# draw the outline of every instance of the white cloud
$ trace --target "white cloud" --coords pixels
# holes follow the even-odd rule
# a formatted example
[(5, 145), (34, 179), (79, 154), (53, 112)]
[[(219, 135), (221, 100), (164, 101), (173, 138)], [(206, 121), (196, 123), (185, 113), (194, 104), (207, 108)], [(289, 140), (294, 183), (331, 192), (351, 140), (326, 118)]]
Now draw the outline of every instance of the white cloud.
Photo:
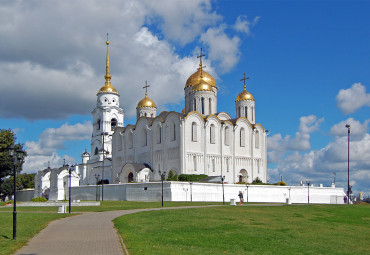
[(244, 34), (250, 35), (251, 33), (251, 27), (255, 26), (259, 20), (261, 18), (258, 16), (253, 19), (253, 21), (249, 21), (247, 20), (247, 16), (243, 15), (240, 16), (238, 16), (235, 23), (233, 27), (236, 31), (246, 33)]
[[(223, 20), (213, 9), (210, 0), (173, 1), (169, 0), (152, 1), (146, 0), (107, 1), (89, 0), (74, 1), (70, 0), (53, 2), (41, 0), (39, 1), (12, 1), (0, 6), (0, 42), (0, 93), (8, 95), (0, 103), (0, 117), (8, 118), (17, 117), (32, 119), (60, 119), (76, 114), (89, 114), (95, 103), (95, 96), (100, 87), (104, 85), (105, 59), (105, 33), (109, 31), (110, 49), (110, 62), (112, 82), (121, 95), (121, 106), (125, 111), (128, 118), (134, 116), (136, 104), (144, 95), (141, 88), (146, 79), (152, 86), (148, 95), (159, 105), (159, 110), (164, 109), (166, 104), (177, 104), (183, 100), (183, 88), (187, 78), (197, 67), (197, 59), (193, 56), (180, 56), (175, 51), (172, 41), (183, 43), (198, 41), (202, 33), (202, 40), (210, 47), (209, 60), (217, 62), (224, 72), (231, 69), (238, 62), (240, 41), (237, 36), (228, 37), (219, 23)], [(212, 69), (213, 64), (207, 62), (207, 71)], [(220, 40), (215, 43), (212, 39)], [(8, 107), (12, 103), (13, 107)]]
[(370, 93), (366, 93), (366, 87), (360, 83), (354, 83), (351, 88), (347, 89), (341, 89), (337, 95), (336, 98), (337, 102), (337, 106), (343, 113), (348, 114), (355, 112), (355, 111), (364, 106), (370, 106)]
[[(348, 122), (355, 127), (359, 128), (357, 139), (351, 140), (350, 147), (350, 182), (354, 187), (355, 192), (363, 191), (369, 194), (370, 188), (367, 183), (370, 177), (370, 136), (366, 129), (369, 121), (368, 120), (361, 124), (360, 122), (352, 118), (333, 125), (330, 133), (333, 137), (334, 141), (330, 142), (323, 148), (309, 151), (303, 154), (297, 151), (292, 152), (288, 151), (280, 150), (276, 147), (280, 141), (278, 135), (272, 140), (274, 148), (270, 146), (270, 138), (268, 145), (269, 152), (268, 157), (272, 156), (277, 164), (276, 169), (292, 184), (298, 184), (300, 180), (304, 181), (309, 180), (316, 185), (323, 183), (329, 186), (333, 179), (333, 172), (336, 173), (337, 186), (344, 187), (346, 192), (348, 149), (348, 141), (346, 135), (346, 128), (344, 131), (344, 136), (338, 131), (343, 124)], [(314, 121), (306, 121), (309, 123), (308, 128), (304, 125), (303, 130), (311, 131), (318, 130)], [(276, 173), (270, 175), (273, 179), (271, 182), (277, 181), (277, 177)], [(275, 157), (277, 153), (279, 157)]]
[(350, 118), (346, 120), (336, 124), (332, 126), (330, 130), (330, 134), (336, 136), (343, 136), (347, 137), (348, 133), (348, 129), (346, 128), (346, 124), (349, 124), (351, 128), (350, 127), (350, 132), (351, 140), (358, 140), (363, 138), (363, 137), (366, 133), (368, 129), (368, 125), (370, 121), (370, 119), (367, 120), (362, 123), (352, 118)]
[(240, 56), (239, 45), (240, 47), (240, 38), (236, 35), (231, 38), (225, 33), (226, 25), (223, 24), (216, 28), (210, 28), (203, 34), (201, 36), (200, 41), (209, 46), (209, 51), (208, 56), (211, 60), (216, 62), (220, 68), (222, 73), (226, 72), (233, 68), (239, 60)]
[(64, 149), (65, 143), (68, 141), (74, 141), (89, 140), (91, 137), (92, 128), (92, 124), (89, 120), (83, 124), (79, 123), (72, 125), (70, 125), (67, 123), (58, 128), (49, 128), (43, 131), (40, 136), (38, 141), (28, 141), (24, 144), (28, 155), (26, 159), (25, 163), (23, 167), (25, 172), (35, 171), (47, 167), (47, 163), (50, 162), (52, 167), (58, 166), (62, 165), (62, 159), (66, 159), (66, 163), (75, 163), (75, 159), (69, 155), (59, 156), (56, 151)]
[(272, 157), (268, 159), (272, 162), (277, 162), (272, 160), (277, 160), (280, 156), (284, 155), (288, 151), (302, 151), (309, 150), (311, 147), (310, 141), (311, 133), (315, 131), (319, 130), (320, 123), (324, 121), (324, 117), (319, 119), (315, 115), (303, 116), (300, 119), (299, 129), (294, 138), (289, 135), (287, 135), (283, 138), (281, 134), (276, 134), (268, 138), (268, 148), (272, 151), (268, 153), (270, 157)]

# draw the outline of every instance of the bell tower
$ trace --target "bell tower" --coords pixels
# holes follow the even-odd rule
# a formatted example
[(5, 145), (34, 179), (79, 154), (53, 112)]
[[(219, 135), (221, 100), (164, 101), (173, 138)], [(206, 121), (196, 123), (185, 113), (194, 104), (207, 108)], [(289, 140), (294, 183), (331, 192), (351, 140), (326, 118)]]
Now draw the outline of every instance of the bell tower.
[[(97, 94), (97, 101), (95, 109), (92, 111), (93, 119), (93, 129), (91, 141), (91, 159), (95, 161), (101, 161), (103, 158), (103, 154), (105, 151), (105, 158), (110, 158), (112, 151), (112, 146), (111, 135), (113, 134), (115, 127), (124, 127), (124, 112), (119, 106), (119, 98), (120, 96), (116, 89), (111, 85), (111, 79), (109, 61), (109, 47), (108, 32), (107, 37), (106, 43), (107, 47), (106, 60), (106, 66), (105, 85), (101, 87)], [(104, 142), (104, 149), (103, 146), (103, 140)]]

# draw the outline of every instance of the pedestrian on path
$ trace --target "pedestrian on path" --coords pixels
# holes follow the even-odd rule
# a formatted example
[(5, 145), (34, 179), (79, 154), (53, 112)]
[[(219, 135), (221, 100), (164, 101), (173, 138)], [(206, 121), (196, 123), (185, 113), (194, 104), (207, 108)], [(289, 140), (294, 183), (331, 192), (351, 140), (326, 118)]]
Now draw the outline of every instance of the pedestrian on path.
[(244, 199), (243, 198), (243, 194), (240, 190), (238, 195), (240, 199), (240, 205), (243, 205)]

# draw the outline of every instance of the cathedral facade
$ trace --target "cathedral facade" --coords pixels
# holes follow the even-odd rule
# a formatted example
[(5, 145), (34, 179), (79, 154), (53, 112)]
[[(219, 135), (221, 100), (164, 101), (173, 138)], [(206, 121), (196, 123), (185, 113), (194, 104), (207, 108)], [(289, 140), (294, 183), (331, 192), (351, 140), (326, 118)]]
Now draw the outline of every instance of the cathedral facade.
[(246, 182), (250, 183), (257, 178), (265, 182), (267, 178), (267, 160), (266, 131), (261, 124), (256, 124), (255, 111), (255, 99), (246, 89), (244, 76), (244, 88), (235, 100), (236, 115), (234, 118), (226, 112), (217, 112), (217, 96), (218, 88), (214, 79), (211, 75), (203, 70), (201, 52), (199, 68), (188, 79), (184, 87), (185, 106), (182, 112), (162, 112), (158, 114), (156, 104), (149, 98), (146, 90), (145, 97), (136, 105), (137, 120), (135, 125), (124, 126), (124, 112), (119, 106), (119, 93), (110, 83), (108, 41), (107, 39), (107, 58), (105, 84), (97, 93), (97, 104), (92, 113), (94, 121), (91, 145), (91, 153), (84, 152), (82, 156), (84, 162), (79, 167), (81, 179), (81, 184), (95, 184), (95, 180), (98, 176), (107, 183), (120, 183), (157, 181), (161, 179), (160, 174), (167, 176), (172, 171), (172, 175), (189, 174), (204, 174), (210, 176), (223, 176), (225, 181), (229, 183)]

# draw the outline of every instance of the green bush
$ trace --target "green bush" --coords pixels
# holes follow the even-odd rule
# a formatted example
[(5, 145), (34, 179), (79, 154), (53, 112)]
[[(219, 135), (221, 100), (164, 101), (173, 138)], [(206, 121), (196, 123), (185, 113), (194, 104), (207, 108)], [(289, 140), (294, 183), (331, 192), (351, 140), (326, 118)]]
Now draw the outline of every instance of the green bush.
[(190, 175), (182, 174), (178, 176), (178, 180), (180, 181), (191, 182), (197, 181), (204, 178), (208, 177), (208, 176), (203, 174), (197, 175), (194, 174)]
[(254, 184), (259, 184), (263, 183), (261, 179), (259, 177), (255, 177), (257, 178), (251, 183)]
[(178, 181), (178, 176), (176, 173), (175, 175), (173, 171), (170, 171), (168, 175), (168, 176), (167, 180), (170, 181)]
[(33, 198), (32, 201), (33, 202), (47, 202), (47, 199), (44, 197), (35, 197), (37, 198)]

